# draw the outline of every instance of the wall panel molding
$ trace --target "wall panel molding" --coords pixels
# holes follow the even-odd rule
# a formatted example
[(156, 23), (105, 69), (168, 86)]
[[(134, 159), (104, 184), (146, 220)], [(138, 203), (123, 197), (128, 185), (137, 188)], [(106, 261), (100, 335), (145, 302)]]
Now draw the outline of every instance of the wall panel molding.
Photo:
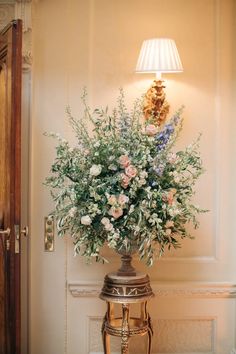
[(15, 6), (14, 8), (14, 3), (8, 3), (6, 4), (0, 3), (0, 30), (4, 28), (7, 24), (8, 23), (14, 18), (14, 12)]
[[(226, 283), (200, 282), (152, 282), (151, 284), (154, 292), (157, 297), (187, 297), (210, 298), (236, 298), (236, 284), (232, 283)], [(97, 297), (101, 291), (102, 285), (102, 281), (90, 281), (68, 281), (68, 289), (73, 297)]]
[(22, 53), (22, 71), (26, 72), (31, 70), (32, 62), (32, 5), (31, 0), (21, 0), (17, 1), (13, 0), (12, 1), (8, 0), (9, 1), (0, 1), (0, 30), (4, 28), (8, 23), (14, 19), (22, 19), (23, 25), (23, 32)]
[[(181, 353), (185, 354), (196, 353), (200, 354), (203, 353), (215, 353), (216, 345), (216, 318), (200, 316), (196, 317), (186, 317), (184, 316), (180, 318), (156, 318), (152, 319), (154, 332), (152, 347), (153, 353)], [(87, 337), (89, 354), (102, 352), (102, 345), (100, 332), (102, 323), (102, 317), (88, 316), (88, 333)], [(147, 344), (145, 338), (136, 337), (134, 341), (130, 341), (130, 352), (134, 353), (144, 353)], [(111, 345), (111, 350), (113, 354), (119, 352), (120, 346), (120, 342), (119, 338), (113, 338)], [(138, 347), (139, 352), (136, 351)]]

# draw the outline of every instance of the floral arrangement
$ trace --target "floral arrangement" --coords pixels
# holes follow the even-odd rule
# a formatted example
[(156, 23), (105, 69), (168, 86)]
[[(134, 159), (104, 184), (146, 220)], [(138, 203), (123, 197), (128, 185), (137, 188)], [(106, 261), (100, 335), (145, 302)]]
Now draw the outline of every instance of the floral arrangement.
[[(122, 89), (116, 107), (110, 115), (107, 109), (96, 109), (92, 112), (87, 103), (86, 93), (81, 97), (85, 108), (83, 119), (75, 119), (67, 107), (67, 112), (70, 124), (75, 132), (78, 140), (77, 146), (71, 147), (68, 142), (55, 133), (46, 134), (57, 138), (56, 157), (51, 168), (51, 175), (46, 180), (46, 184), (50, 187), (52, 196), (55, 203), (55, 209), (52, 214), (57, 219), (58, 235), (70, 234), (74, 241), (75, 254), (81, 254), (88, 258), (95, 257), (97, 261), (105, 261), (100, 251), (104, 244), (119, 252), (138, 252), (140, 259), (144, 259), (147, 265), (152, 265), (156, 256), (161, 256), (166, 248), (177, 248), (181, 246), (180, 240), (186, 237), (191, 237), (186, 227), (189, 223), (193, 223), (194, 227), (198, 226), (196, 215), (203, 210), (193, 205), (191, 199), (194, 193), (194, 184), (203, 171), (201, 159), (199, 153), (199, 138), (183, 151), (173, 152), (173, 146), (178, 136), (182, 126), (182, 108), (166, 123), (162, 127), (154, 124), (152, 119), (144, 121), (142, 100), (137, 100), (134, 104), (132, 111), (128, 112), (124, 102), (124, 95)], [(92, 134), (88, 128), (92, 123), (93, 129)]]

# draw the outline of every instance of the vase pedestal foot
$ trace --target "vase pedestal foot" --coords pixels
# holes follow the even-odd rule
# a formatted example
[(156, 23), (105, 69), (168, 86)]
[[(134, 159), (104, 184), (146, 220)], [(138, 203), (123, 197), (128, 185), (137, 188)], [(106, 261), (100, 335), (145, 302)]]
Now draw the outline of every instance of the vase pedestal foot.
[(121, 261), (122, 263), (120, 268), (118, 269), (117, 274), (119, 276), (134, 276), (136, 275), (136, 271), (134, 267), (133, 267), (131, 263), (132, 261), (132, 256), (130, 255), (123, 254), (121, 257)]

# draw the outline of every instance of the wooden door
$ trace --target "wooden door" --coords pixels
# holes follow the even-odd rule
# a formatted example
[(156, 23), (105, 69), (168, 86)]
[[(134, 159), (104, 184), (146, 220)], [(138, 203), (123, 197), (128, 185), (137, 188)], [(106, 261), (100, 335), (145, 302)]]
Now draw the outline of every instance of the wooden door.
[(20, 354), (20, 242), (19, 238), (20, 216), (20, 138), (21, 100), (21, 54), (22, 32), (22, 23), (21, 20), (12, 21), (0, 34), (0, 230), (0, 334), (0, 354)]

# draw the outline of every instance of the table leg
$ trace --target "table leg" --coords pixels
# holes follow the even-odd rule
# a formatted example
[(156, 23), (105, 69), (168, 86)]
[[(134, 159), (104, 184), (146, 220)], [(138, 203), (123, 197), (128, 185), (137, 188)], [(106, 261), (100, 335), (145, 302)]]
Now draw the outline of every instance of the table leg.
[(152, 334), (150, 330), (149, 329), (147, 335), (148, 333), (148, 341), (147, 350), (147, 354), (151, 354), (152, 339)]
[(105, 325), (107, 321), (107, 312), (106, 314), (103, 321), (102, 328), (101, 333), (102, 331), (102, 338), (103, 342), (104, 354), (110, 354), (110, 337), (108, 333), (107, 334)]
[(147, 354), (151, 354), (152, 341), (153, 331), (151, 320), (150, 315), (149, 317), (149, 313), (147, 316), (148, 316), (148, 341)]
[(143, 302), (141, 304), (141, 315), (140, 319), (143, 321), (146, 321), (148, 317), (147, 308), (147, 301)]
[(128, 346), (129, 336), (129, 304), (122, 304), (122, 327), (121, 346), (121, 354), (128, 354), (129, 352)]
[(104, 354), (110, 354), (110, 336), (105, 330), (102, 334), (103, 342)]

